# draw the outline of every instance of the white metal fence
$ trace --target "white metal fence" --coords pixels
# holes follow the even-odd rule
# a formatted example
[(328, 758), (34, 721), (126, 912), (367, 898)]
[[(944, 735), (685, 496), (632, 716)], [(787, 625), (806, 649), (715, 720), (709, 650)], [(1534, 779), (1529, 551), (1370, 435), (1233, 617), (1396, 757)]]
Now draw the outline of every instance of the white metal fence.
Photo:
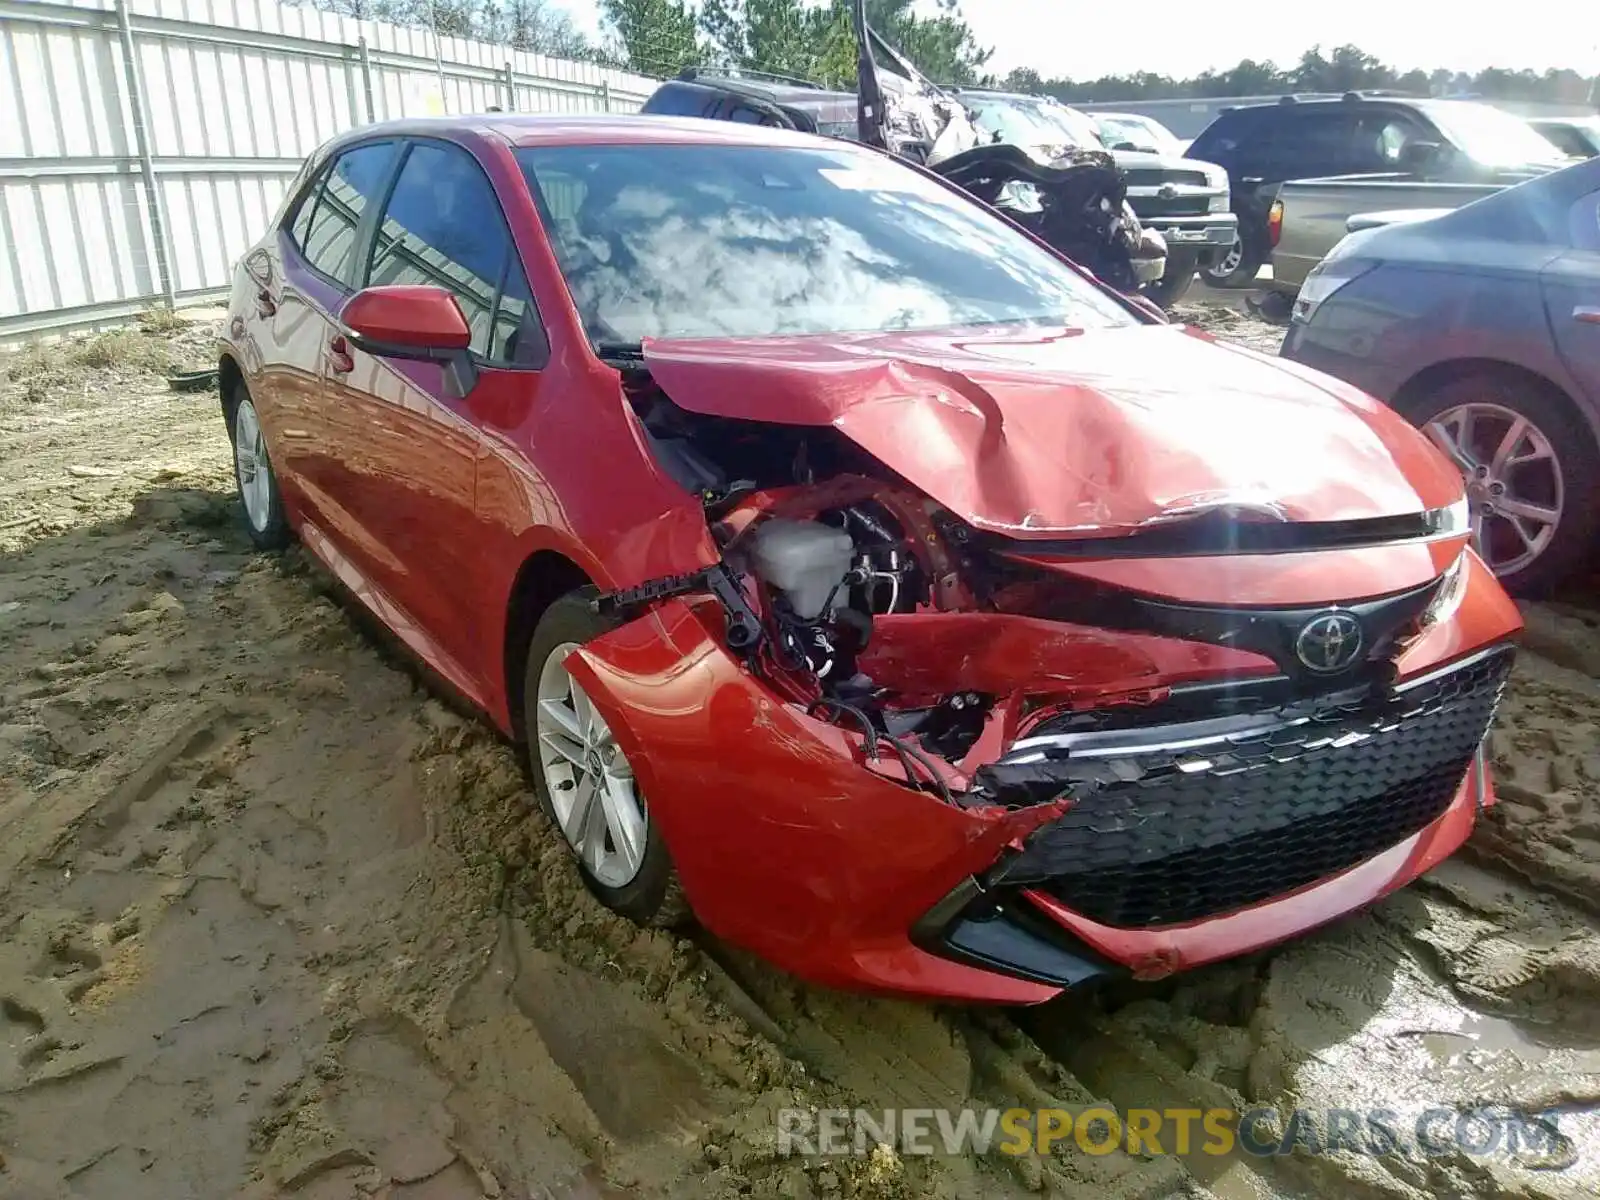
[(495, 105), (512, 112), (635, 112), (657, 82), (645, 76), (461, 39), (432, 37), (430, 32), (350, 19), (264, 0), (0, 0), (0, 343), (33, 333), (117, 320), (158, 301), (199, 301), (225, 291), (233, 262), (263, 228), (305, 155), (330, 136), (359, 124), (396, 117), (480, 111)]

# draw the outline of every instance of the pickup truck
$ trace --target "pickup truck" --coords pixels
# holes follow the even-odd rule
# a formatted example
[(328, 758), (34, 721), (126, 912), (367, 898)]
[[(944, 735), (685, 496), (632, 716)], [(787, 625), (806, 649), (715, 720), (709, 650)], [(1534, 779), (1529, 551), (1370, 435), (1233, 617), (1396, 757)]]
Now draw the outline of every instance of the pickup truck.
[(1285, 182), (1277, 187), (1268, 218), (1272, 278), (1261, 286), (1292, 296), (1298, 293), (1308, 274), (1346, 234), (1361, 229), (1436, 216), (1497, 192), (1507, 185), (1417, 181), (1413, 176), (1397, 175), (1342, 176)]
[(1199, 268), (1227, 252), (1236, 239), (1238, 219), (1231, 211), (1228, 174), (1222, 167), (1165, 152), (1150, 152), (1107, 138), (1099, 123), (1084, 113), (1047, 97), (985, 89), (953, 89), (955, 95), (970, 109), (979, 128), (1002, 140), (1025, 148), (1044, 161), (1062, 148), (1107, 149), (1126, 180), (1128, 203), (1143, 225), (1160, 233), (1167, 245), (1166, 269), (1160, 278), (1145, 285), (1144, 294), (1164, 309), (1186, 294)]

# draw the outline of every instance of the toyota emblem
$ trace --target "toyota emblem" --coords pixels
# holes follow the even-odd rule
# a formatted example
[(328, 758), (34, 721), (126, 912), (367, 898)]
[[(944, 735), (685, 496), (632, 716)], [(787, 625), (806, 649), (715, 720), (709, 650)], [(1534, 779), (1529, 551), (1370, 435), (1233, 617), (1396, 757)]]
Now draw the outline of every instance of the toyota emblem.
[(1301, 663), (1310, 671), (1320, 674), (1330, 674), (1345, 670), (1355, 662), (1363, 648), (1363, 630), (1357, 618), (1347, 612), (1333, 611), (1315, 617), (1302, 627), (1295, 641), (1295, 652)]

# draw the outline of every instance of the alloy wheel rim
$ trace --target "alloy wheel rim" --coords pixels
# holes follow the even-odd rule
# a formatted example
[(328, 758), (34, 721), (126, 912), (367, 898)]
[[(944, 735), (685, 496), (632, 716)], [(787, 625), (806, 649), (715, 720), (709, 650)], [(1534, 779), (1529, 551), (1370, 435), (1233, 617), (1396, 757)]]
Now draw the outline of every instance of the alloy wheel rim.
[(1458, 467), (1466, 484), (1474, 548), (1497, 575), (1509, 575), (1525, 569), (1549, 548), (1564, 513), (1564, 482), (1559, 457), (1545, 433), (1518, 412), (1496, 403), (1474, 402), (1448, 408), (1429, 421), (1424, 432)]
[(1213, 269), (1213, 274), (1220, 278), (1230, 275), (1238, 269), (1242, 262), (1243, 254), (1242, 239), (1236, 235), (1227, 252), (1216, 265)]
[(235, 455), (239, 486), (247, 517), (256, 532), (264, 531), (270, 517), (271, 489), (268, 461), (258, 417), (251, 401), (246, 399), (239, 401), (235, 422)]
[(541, 671), (535, 710), (535, 732), (539, 764), (556, 821), (567, 841), (594, 878), (605, 887), (618, 888), (633, 882), (642, 866), (648, 829), (648, 816), (630, 765), (602, 716), (564, 665), (568, 656), (580, 647), (575, 643), (563, 643), (551, 653)]

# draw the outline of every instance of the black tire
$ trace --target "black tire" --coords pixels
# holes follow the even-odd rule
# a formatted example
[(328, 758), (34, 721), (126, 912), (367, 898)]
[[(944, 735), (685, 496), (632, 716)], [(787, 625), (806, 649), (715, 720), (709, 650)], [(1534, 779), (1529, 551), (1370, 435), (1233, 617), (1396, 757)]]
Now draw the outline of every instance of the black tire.
[(1165, 310), (1180, 301), (1189, 291), (1196, 277), (1197, 261), (1192, 255), (1169, 255), (1165, 273), (1160, 279), (1142, 288), (1143, 295)]
[[(554, 601), (539, 620), (530, 640), (525, 662), (520, 730), (526, 742), (533, 788), (542, 812), (572, 850), (571, 842), (562, 831), (548, 790), (535, 718), (541, 672), (554, 650), (566, 643), (583, 644), (615, 627), (615, 622), (592, 611), (589, 604), (597, 592), (585, 586)], [(643, 927), (669, 928), (681, 925), (692, 916), (667, 847), (658, 828), (646, 815), (646, 842), (639, 868), (632, 880), (620, 887), (608, 886), (595, 877), (574, 849), (573, 859), (587, 888), (603, 905)]]
[(1224, 270), (1223, 265), (1229, 254), (1229, 249), (1223, 248), (1215, 252), (1214, 260), (1200, 268), (1200, 276), (1208, 286), (1221, 289), (1233, 289), (1249, 287), (1253, 284), (1266, 260), (1266, 256), (1259, 244), (1241, 229), (1239, 234), (1240, 242), (1240, 259), (1232, 270)]
[[(264, 437), (260, 435), (259, 416), (244, 382), (239, 382), (233, 389), (226, 411), (230, 444), (233, 449), (235, 482), (240, 498), (246, 532), (257, 547), (265, 551), (278, 551), (287, 546), (292, 538), (277, 479), (268, 454)], [(246, 413), (257, 433), (254, 452), (248, 455), (240, 453), (241, 419)], [(258, 472), (262, 491), (256, 491), (256, 501), (247, 498), (247, 482), (255, 488), (258, 475), (246, 480), (247, 457), (253, 465), (253, 472)]]
[(1488, 370), (1460, 377), (1417, 397), (1396, 403), (1397, 410), (1420, 429), (1451, 408), (1474, 403), (1493, 404), (1518, 414), (1534, 426), (1554, 450), (1562, 481), (1562, 514), (1548, 545), (1525, 566), (1500, 576), (1501, 583), (1513, 594), (1527, 598), (1544, 597), (1585, 563), (1593, 553), (1600, 524), (1600, 449), (1587, 426), (1568, 398), (1550, 383), (1518, 372)]

